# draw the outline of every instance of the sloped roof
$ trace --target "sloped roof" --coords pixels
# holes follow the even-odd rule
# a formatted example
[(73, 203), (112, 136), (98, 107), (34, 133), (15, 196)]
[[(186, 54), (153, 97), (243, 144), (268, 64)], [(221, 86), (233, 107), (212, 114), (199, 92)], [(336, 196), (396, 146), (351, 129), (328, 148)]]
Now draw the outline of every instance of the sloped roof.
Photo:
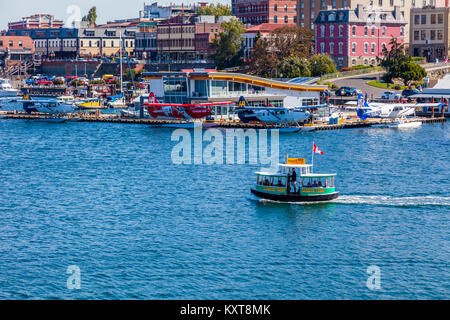
[(282, 24), (266, 23), (262, 23), (264, 24), (256, 25), (246, 29), (246, 33), (258, 33), (256, 32), (264, 33), (268, 33), (272, 32), (276, 29), (287, 26), (295, 26), (295, 24)]

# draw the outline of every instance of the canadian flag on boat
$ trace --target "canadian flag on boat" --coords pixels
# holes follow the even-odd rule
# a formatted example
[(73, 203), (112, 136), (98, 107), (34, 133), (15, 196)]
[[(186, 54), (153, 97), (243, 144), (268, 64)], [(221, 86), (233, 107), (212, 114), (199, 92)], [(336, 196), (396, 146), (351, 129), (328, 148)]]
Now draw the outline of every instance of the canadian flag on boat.
[(315, 143), (313, 143), (313, 153), (317, 153), (322, 155), (325, 153), (323, 152), (319, 149)]

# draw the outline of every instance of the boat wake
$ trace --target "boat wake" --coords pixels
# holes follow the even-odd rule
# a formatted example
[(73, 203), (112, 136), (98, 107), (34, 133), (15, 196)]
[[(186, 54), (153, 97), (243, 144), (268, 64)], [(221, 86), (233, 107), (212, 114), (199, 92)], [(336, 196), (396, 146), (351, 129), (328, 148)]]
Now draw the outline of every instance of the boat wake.
[(426, 196), (396, 197), (381, 195), (341, 195), (338, 199), (322, 202), (282, 202), (265, 199), (259, 199), (252, 198), (251, 200), (257, 201), (261, 203), (273, 203), (303, 205), (332, 204), (339, 204), (350, 205), (361, 204), (382, 206), (401, 207), (437, 206), (445, 207), (450, 206), (450, 197), (437, 196), (433, 195)]
[(337, 199), (332, 201), (333, 203), (348, 204), (364, 204), (386, 206), (398, 206), (402, 207), (419, 206), (450, 206), (450, 197), (437, 196), (433, 195), (423, 196), (399, 197), (395, 197), (382, 195), (343, 195)]

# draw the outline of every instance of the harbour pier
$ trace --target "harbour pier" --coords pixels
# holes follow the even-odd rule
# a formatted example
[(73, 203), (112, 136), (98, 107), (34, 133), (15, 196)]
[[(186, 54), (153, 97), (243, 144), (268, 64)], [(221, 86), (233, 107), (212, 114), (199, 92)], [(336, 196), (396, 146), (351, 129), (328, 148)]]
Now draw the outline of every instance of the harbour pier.
[[(121, 117), (115, 114), (90, 115), (85, 114), (74, 117), (65, 117), (69, 121), (108, 123), (148, 125), (158, 127), (158, 126), (179, 124), (180, 121), (170, 120), (160, 120), (148, 118), (131, 118)], [(312, 124), (307, 124), (300, 127), (307, 130), (308, 128), (315, 129), (313, 131), (338, 130), (343, 129), (362, 128), (394, 123), (397, 119), (382, 119), (374, 118), (363, 121), (356, 117), (352, 117), (349, 119), (344, 119), (338, 124), (331, 124), (320, 122), (316, 122)], [(250, 129), (276, 129), (280, 127), (273, 124), (253, 122), (255, 123), (243, 123), (239, 121), (226, 121), (208, 121), (204, 123), (217, 128)], [(41, 120), (49, 117), (42, 114), (33, 114), (8, 112), (0, 115), (1, 119), (32, 120)], [(405, 121), (407, 122), (437, 123), (442, 123), (446, 122), (446, 117), (415, 117), (409, 118)], [(189, 123), (187, 122), (180, 122), (183, 123)]]

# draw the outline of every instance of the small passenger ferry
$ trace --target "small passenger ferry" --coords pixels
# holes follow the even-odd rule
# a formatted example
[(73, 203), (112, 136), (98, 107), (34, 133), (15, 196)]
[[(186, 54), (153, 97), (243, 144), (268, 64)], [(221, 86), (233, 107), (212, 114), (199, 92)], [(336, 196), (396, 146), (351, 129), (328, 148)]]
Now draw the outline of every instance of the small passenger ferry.
[[(317, 174), (312, 172), (313, 164), (305, 164), (305, 159), (293, 158), (288, 158), (287, 163), (279, 165), (280, 169), (278, 173), (260, 172), (256, 172), (257, 180), (255, 187), (250, 190), (256, 196), (265, 199), (283, 202), (314, 202), (329, 201), (338, 198), (339, 194), (336, 190), (335, 185), (335, 180), (336, 174)], [(295, 183), (293, 181), (293, 176), (296, 176)]]

